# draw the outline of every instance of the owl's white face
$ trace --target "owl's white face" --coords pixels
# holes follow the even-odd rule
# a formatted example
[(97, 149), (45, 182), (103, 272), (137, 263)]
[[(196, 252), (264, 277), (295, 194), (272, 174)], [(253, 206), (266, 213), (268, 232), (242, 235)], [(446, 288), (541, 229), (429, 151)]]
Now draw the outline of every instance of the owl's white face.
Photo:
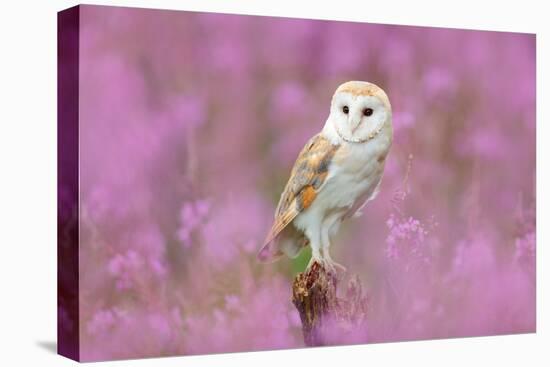
[(337, 93), (333, 96), (329, 119), (340, 138), (349, 142), (364, 142), (370, 140), (378, 133), (385, 123), (391, 123), (391, 110), (387, 104), (376, 95), (359, 95), (344, 91)]

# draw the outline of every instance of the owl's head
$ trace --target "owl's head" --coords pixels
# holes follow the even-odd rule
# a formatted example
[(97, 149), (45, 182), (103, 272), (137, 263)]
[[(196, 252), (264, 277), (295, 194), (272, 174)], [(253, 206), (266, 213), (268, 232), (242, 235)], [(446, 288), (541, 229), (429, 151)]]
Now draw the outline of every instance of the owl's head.
[(348, 142), (359, 143), (366, 142), (377, 136), (385, 126), (391, 128), (391, 123), (392, 115), (390, 102), (385, 92), (379, 87), (372, 83), (360, 81), (349, 81), (339, 86), (333, 96), (331, 104), (330, 115), (327, 122), (337, 135), (341, 139)]

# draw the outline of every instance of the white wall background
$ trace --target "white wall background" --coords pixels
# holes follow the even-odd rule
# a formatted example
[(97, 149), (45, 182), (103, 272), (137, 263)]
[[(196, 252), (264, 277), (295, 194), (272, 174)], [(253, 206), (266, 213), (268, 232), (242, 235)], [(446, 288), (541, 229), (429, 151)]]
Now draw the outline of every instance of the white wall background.
[[(73, 363), (54, 354), (56, 333), (56, 11), (78, 4), (73, 1), (52, 0), (31, 2), (4, 2), (0, 15), (0, 277), (0, 366), (65, 366)], [(261, 1), (171, 0), (93, 1), (97, 4), (145, 7), (359, 21), (537, 33), (537, 141), (538, 232), (537, 236), (538, 302), (538, 334), (328, 348), (141, 360), (104, 363), (119, 366), (173, 366), (177, 365), (210, 366), (225, 365), (229, 366), (321, 365), (353, 364), (362, 365), (462, 366), (466, 365), (525, 366), (550, 365), (549, 285), (546, 265), (550, 264), (546, 247), (549, 238), (548, 211), (550, 181), (548, 172), (549, 142), (549, 103), (550, 28), (544, 1), (490, 2), (463, 0), (452, 3), (434, 0), (398, 1), (314, 1), (280, 0)]]

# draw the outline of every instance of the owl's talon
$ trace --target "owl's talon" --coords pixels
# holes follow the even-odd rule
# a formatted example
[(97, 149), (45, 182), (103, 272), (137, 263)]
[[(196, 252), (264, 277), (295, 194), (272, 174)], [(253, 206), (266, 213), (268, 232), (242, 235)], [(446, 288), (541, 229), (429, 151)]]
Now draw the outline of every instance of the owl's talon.
[(306, 268), (306, 269), (310, 269), (313, 265), (316, 262), (321, 265), (325, 264), (324, 263), (324, 261), (322, 259), (312, 256)]
[(332, 262), (333, 267), (338, 271), (336, 272), (345, 273), (347, 272), (347, 268), (339, 263), (333, 262), (333, 264)]
[(323, 262), (323, 264), (327, 270), (329, 272), (333, 274), (337, 277), (343, 276), (347, 271), (347, 269), (342, 265), (338, 263), (331, 260), (326, 260), (326, 258)]

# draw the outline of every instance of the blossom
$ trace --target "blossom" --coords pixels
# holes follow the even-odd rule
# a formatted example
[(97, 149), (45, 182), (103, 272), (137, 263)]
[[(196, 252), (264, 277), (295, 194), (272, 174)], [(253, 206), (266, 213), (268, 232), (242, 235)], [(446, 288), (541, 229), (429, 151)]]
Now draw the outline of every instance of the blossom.
[(179, 239), (186, 248), (190, 246), (192, 242), (191, 235), (200, 225), (204, 224), (210, 208), (210, 204), (208, 200), (202, 199), (184, 203), (180, 212), (180, 227), (177, 233)]

